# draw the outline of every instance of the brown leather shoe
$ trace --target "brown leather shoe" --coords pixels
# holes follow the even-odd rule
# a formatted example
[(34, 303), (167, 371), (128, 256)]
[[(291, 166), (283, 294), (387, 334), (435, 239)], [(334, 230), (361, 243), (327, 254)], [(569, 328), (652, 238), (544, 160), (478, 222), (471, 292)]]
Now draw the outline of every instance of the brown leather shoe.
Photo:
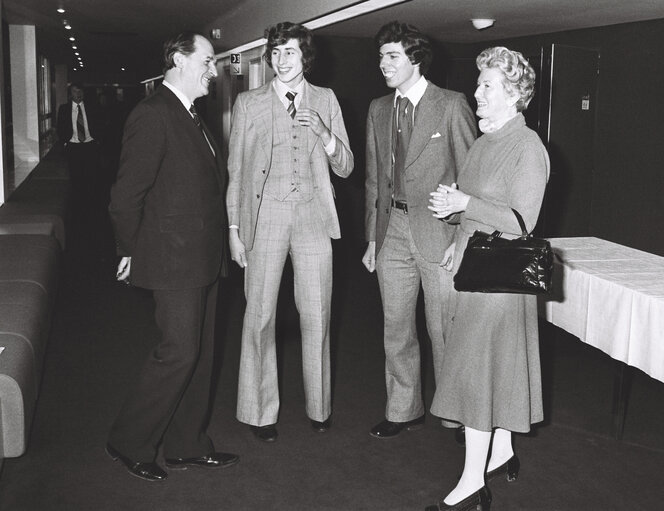
[(107, 454), (115, 461), (120, 460), (125, 466), (131, 475), (149, 481), (161, 481), (166, 479), (169, 475), (160, 467), (154, 462), (136, 462), (123, 455), (109, 444), (107, 442), (106, 449)]
[(373, 428), (370, 432), (371, 435), (377, 438), (391, 438), (397, 436), (402, 430), (413, 431), (422, 428), (424, 424), (425, 416), (423, 415), (411, 421), (403, 422), (393, 422), (388, 420), (384, 420)]
[(211, 454), (199, 457), (191, 458), (165, 458), (166, 468), (177, 470), (186, 470), (188, 466), (193, 466), (205, 468), (225, 468), (237, 464), (239, 461), (239, 456), (231, 453), (213, 452)]

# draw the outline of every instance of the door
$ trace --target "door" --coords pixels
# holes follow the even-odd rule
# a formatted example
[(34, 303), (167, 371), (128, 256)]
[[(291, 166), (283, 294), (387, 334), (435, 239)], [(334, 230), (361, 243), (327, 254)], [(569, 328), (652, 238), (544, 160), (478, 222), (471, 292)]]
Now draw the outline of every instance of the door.
[(597, 102), (597, 85), (599, 69), (599, 54), (597, 50), (553, 44), (550, 49), (544, 49), (539, 108), (539, 134), (547, 147), (551, 161), (551, 173), (540, 220), (540, 234), (549, 237), (589, 236), (590, 232), (592, 204), (592, 185), (594, 165), (594, 145)]

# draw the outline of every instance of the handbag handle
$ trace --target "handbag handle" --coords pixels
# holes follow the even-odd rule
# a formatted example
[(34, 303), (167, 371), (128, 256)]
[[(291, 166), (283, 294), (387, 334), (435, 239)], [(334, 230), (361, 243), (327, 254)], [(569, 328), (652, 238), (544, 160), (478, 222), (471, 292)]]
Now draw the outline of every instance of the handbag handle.
[[(525, 223), (519, 212), (512, 208), (511, 209), (516, 217), (520, 227), (522, 231), (522, 235), (521, 238), (524, 239), (528, 238), (530, 236), (526, 228)], [(496, 230), (488, 237), (488, 241), (492, 241), (496, 237), (500, 237), (503, 232)]]
[(530, 235), (527, 231), (525, 223), (522, 217), (518, 211), (512, 208), (511, 208), (513, 212), (516, 217), (520, 227), (522, 231), (522, 238), (526, 238)]

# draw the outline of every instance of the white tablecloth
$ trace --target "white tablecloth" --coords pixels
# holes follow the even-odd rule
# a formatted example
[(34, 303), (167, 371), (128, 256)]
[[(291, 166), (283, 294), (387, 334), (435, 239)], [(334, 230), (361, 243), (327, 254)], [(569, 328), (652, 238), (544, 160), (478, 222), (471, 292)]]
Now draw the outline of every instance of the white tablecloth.
[(652, 377), (664, 382), (664, 257), (658, 256), (593, 237), (551, 238), (550, 242), (556, 254), (554, 273), (554, 290), (549, 297), (540, 297), (540, 315), (552, 323), (577, 337), (582, 341), (600, 349), (615, 359), (642, 370)]

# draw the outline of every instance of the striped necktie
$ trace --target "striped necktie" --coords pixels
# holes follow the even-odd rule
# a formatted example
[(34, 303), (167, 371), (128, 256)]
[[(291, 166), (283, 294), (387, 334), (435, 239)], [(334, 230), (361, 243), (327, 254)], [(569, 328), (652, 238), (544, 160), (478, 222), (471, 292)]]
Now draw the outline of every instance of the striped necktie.
[(79, 142), (85, 142), (86, 139), (85, 132), (83, 113), (80, 104), (78, 104), (77, 107), (78, 110), (77, 115), (76, 125), (77, 129), (77, 135)]
[(294, 119), (296, 114), (296, 109), (294, 104), (294, 100), (297, 93), (291, 92), (289, 91), (286, 95), (287, 99), (289, 100), (289, 104), (287, 110), (291, 118)]

